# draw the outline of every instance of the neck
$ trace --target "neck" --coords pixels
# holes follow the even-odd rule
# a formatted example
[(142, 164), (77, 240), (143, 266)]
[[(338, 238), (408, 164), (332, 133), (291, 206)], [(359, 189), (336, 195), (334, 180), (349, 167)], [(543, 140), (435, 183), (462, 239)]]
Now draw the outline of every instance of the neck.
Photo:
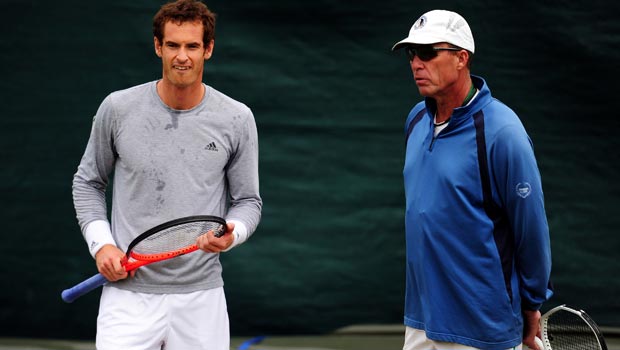
[(472, 100), (475, 95), (477, 91), (477, 90), (474, 86), (472, 81), (470, 88), (462, 104), (463, 107), (467, 105)]
[(450, 119), (454, 109), (463, 106), (468, 103), (475, 94), (476, 90), (468, 74), (466, 79), (462, 79), (454, 85), (450, 92), (446, 93), (445, 95), (436, 97), (435, 99), (437, 106), (436, 123), (442, 123)]
[(204, 86), (200, 83), (181, 87), (172, 85), (163, 79), (157, 82), (157, 90), (158, 94), (164, 103), (171, 108), (179, 110), (185, 110), (190, 109), (196, 106), (201, 102), (205, 92)]

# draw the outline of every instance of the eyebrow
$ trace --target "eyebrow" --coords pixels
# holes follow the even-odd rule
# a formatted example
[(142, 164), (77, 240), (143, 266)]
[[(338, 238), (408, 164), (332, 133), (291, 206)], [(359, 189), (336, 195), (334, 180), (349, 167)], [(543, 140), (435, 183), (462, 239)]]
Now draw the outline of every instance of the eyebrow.
[[(168, 45), (172, 44), (175, 45), (180, 46), (181, 44), (175, 41), (169, 40), (164, 40), (164, 45)], [(184, 45), (188, 46), (199, 46), (203, 43), (197, 41), (195, 42), (189, 42)]]

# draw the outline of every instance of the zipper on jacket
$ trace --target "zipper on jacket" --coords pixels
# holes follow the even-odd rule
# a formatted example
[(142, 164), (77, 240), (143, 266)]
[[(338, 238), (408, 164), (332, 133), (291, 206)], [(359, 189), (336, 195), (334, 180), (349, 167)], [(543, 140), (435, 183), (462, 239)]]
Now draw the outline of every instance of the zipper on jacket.
[(435, 141), (437, 140), (442, 133), (444, 133), (445, 129), (445, 128), (442, 130), (436, 135), (434, 135), (434, 128), (433, 127), (431, 131), (432, 135), (432, 138), (429, 147), (429, 151), (432, 152)]
[(432, 138), (429, 147), (428, 151), (432, 152), (434, 143), (435, 143), (436, 139), (438, 139), (440, 135), (442, 135), (445, 131), (447, 128), (447, 127), (443, 129), (436, 135), (434, 133), (434, 128), (435, 127), (431, 128)]
[(429, 151), (432, 152), (433, 146), (435, 141), (437, 137), (435, 136), (433, 136), (431, 142), (429, 146)]

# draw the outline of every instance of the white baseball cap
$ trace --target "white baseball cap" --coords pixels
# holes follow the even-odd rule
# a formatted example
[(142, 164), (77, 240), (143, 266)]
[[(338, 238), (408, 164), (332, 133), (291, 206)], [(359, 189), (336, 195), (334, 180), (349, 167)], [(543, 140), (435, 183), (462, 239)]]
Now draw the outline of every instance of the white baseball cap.
[(396, 50), (410, 44), (431, 44), (445, 42), (467, 50), (474, 54), (475, 46), (473, 36), (469, 26), (465, 19), (460, 15), (454, 12), (445, 10), (432, 10), (422, 15), (412, 26), (407, 37), (394, 45), (392, 50)]

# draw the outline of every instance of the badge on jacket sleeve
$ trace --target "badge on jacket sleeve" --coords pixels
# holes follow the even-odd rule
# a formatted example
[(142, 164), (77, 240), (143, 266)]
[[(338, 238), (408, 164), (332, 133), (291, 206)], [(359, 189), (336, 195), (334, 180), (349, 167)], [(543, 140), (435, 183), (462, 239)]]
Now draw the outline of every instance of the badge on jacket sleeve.
[(521, 197), (521, 198), (525, 198), (529, 196), (531, 193), (531, 191), (532, 189), (530, 184), (526, 182), (522, 182), (524, 183), (518, 183), (516, 187), (516, 191), (517, 195)]

